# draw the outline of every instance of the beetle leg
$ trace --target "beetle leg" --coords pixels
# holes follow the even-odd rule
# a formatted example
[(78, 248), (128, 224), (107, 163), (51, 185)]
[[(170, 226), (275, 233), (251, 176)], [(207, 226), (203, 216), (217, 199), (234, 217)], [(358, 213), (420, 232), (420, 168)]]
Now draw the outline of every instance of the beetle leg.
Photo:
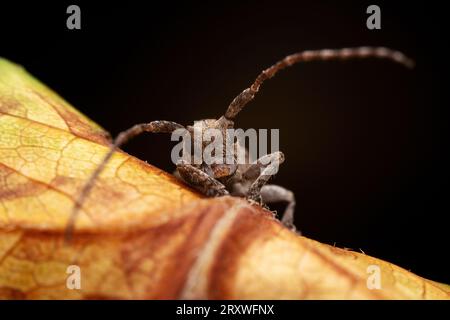
[(187, 163), (181, 160), (177, 165), (177, 170), (181, 178), (197, 190), (205, 195), (210, 197), (228, 195), (229, 193), (224, 185), (220, 182), (198, 168)]
[[(271, 154), (266, 155), (258, 159), (244, 174), (244, 178), (250, 178), (257, 173), (257, 177), (250, 187), (247, 193), (247, 198), (254, 201), (261, 201), (261, 197), (260, 193), (261, 189), (269, 180), (273, 175), (277, 173), (279, 165), (284, 162), (284, 157), (283, 153), (278, 151)], [(259, 172), (256, 171), (259, 170)]]
[(296, 203), (294, 193), (286, 188), (277, 185), (269, 184), (262, 187), (260, 192), (263, 203), (268, 203), (287, 202), (287, 206), (281, 218), (281, 222), (289, 229), (295, 230), (294, 219), (294, 212)]

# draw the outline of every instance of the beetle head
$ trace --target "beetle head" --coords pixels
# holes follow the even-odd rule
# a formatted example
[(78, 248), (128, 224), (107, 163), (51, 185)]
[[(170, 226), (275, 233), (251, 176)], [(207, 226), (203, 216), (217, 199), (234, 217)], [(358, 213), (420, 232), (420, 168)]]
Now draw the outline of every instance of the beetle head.
[(191, 150), (195, 150), (194, 145), (202, 145), (202, 154), (207, 146), (214, 142), (215, 137), (210, 135), (213, 128), (216, 133), (220, 132), (222, 138), (223, 148), (223, 153), (222, 162), (202, 163), (202, 167), (205, 172), (217, 179), (227, 177), (231, 175), (236, 171), (237, 167), (235, 163), (227, 163), (226, 155), (227, 141), (227, 129), (230, 129), (234, 127), (234, 122), (224, 117), (217, 119), (206, 119), (195, 122), (193, 126), (188, 126), (186, 127), (192, 138), (192, 146)]

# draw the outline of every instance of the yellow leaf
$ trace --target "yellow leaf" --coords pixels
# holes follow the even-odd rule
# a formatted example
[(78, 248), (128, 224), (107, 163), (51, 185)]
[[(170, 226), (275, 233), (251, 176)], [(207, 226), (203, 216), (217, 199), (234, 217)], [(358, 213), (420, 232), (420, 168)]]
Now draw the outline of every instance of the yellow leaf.
[[(70, 246), (64, 245), (63, 234), (75, 198), (90, 175), (102, 159), (109, 146), (108, 134), (54, 93), (27, 74), (21, 67), (0, 58), (0, 298), (51, 299), (111, 298), (162, 299), (188, 298), (247, 299), (448, 299), (450, 290), (447, 286), (424, 279), (394, 265), (362, 254), (333, 247), (299, 236), (283, 227), (269, 212), (242, 199), (229, 197), (206, 199), (180, 183), (170, 175), (123, 152), (117, 152), (98, 180), (77, 221), (74, 238)], [(73, 275), (69, 266), (79, 267), (80, 289), (70, 287), (69, 281)], [(371, 288), (372, 277), (380, 278), (379, 286)]]

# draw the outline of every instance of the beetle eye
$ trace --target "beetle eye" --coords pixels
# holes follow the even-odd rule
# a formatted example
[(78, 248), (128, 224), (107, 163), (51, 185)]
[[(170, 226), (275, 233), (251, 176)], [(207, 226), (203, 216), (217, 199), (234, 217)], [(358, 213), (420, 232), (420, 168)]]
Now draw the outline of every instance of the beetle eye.
[(211, 167), (212, 170), (215, 178), (219, 178), (226, 177), (231, 175), (236, 171), (236, 167), (235, 165), (223, 164), (212, 164)]

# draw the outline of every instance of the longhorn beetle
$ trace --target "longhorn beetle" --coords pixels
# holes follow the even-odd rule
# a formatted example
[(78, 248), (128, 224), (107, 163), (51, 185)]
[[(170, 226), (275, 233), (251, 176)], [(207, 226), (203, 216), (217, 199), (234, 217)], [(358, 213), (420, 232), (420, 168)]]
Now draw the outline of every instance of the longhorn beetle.
[[(281, 220), (285, 226), (294, 229), (293, 221), (295, 204), (295, 198), (292, 192), (280, 186), (267, 184), (274, 171), (273, 165), (284, 163), (284, 154), (278, 151), (264, 156), (251, 163), (243, 164), (205, 164), (191, 164), (181, 160), (176, 164), (176, 176), (207, 196), (219, 196), (230, 195), (243, 196), (250, 200), (262, 203), (287, 202), (287, 206)], [(296, 53), (287, 56), (270, 67), (261, 72), (251, 86), (243, 91), (231, 101), (224, 115), (217, 119), (206, 119), (200, 121), (204, 129), (217, 129), (223, 132), (234, 127), (234, 120), (238, 114), (256, 95), (264, 81), (271, 78), (279, 71), (296, 63), (317, 60), (343, 60), (355, 58), (384, 58), (403, 65), (409, 68), (414, 68), (414, 61), (398, 51), (383, 47), (359, 47), (355, 48), (313, 50)], [(72, 236), (77, 215), (93, 187), (96, 180), (117, 148), (121, 146), (132, 138), (145, 132), (152, 133), (171, 133), (178, 129), (184, 128), (191, 132), (195, 129), (192, 125), (186, 127), (171, 121), (156, 121), (138, 124), (120, 133), (114, 141), (109, 151), (90, 177), (80, 193), (74, 205), (67, 225), (65, 239), (69, 242)], [(235, 144), (236, 149), (244, 146)], [(204, 143), (201, 148), (205, 148)]]

